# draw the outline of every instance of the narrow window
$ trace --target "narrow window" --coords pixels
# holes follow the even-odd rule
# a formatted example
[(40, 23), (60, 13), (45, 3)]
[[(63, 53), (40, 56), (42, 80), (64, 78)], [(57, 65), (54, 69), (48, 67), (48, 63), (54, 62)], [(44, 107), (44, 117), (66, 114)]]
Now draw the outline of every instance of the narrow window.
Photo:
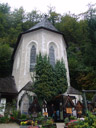
[(30, 56), (30, 72), (33, 72), (35, 68), (36, 60), (36, 48), (34, 44), (31, 49)]
[(50, 63), (54, 68), (55, 64), (55, 54), (54, 51), (55, 53), (54, 48), (53, 46), (50, 46), (49, 51), (49, 57)]

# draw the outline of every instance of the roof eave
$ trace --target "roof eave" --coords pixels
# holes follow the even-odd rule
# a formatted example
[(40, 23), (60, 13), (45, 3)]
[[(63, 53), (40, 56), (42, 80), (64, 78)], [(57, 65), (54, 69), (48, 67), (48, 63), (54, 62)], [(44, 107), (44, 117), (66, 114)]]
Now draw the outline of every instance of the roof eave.
[(10, 92), (0, 92), (1, 96), (2, 94), (5, 95), (17, 95), (19, 93), (17, 92), (14, 93)]

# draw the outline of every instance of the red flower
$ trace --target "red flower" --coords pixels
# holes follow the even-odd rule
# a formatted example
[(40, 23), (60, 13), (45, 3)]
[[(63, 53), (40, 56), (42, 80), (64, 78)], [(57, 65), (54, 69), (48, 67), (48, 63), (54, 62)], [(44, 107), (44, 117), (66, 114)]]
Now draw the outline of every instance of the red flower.
[(0, 117), (2, 117), (4, 116), (0, 114)]
[(10, 118), (13, 120), (16, 118), (12, 117)]

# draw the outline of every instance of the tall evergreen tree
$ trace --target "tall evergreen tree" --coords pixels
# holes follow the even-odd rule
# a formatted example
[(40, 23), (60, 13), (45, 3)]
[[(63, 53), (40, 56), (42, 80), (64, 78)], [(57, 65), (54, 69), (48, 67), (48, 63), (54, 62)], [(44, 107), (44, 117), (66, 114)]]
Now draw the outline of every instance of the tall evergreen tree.
[(36, 72), (36, 80), (34, 86), (35, 90), (35, 94), (36, 92), (37, 96), (39, 96), (38, 98), (42, 100), (45, 99), (46, 99), (48, 102), (54, 93), (52, 89), (53, 89), (54, 85), (53, 86), (53, 81), (54, 75), (53, 70), (50, 64), (49, 63), (47, 56), (42, 57), (40, 53), (38, 57), (37, 57)]
[(57, 62), (55, 67), (53, 67), (51, 66), (47, 57), (47, 56), (42, 57), (42, 56), (40, 53), (38, 57), (37, 56), (36, 72), (36, 79), (34, 85), (34, 91), (37, 95), (39, 99), (39, 100), (43, 100), (45, 99), (47, 101), (53, 100), (51, 99), (59, 94), (61, 94), (65, 92), (67, 87), (66, 75), (65, 66), (62, 60), (60, 63), (59, 61)]
[(55, 67), (55, 75), (56, 83), (57, 95), (60, 94), (64, 93), (67, 88), (67, 82), (66, 75), (66, 71), (65, 66), (63, 60), (59, 61), (57, 61)]

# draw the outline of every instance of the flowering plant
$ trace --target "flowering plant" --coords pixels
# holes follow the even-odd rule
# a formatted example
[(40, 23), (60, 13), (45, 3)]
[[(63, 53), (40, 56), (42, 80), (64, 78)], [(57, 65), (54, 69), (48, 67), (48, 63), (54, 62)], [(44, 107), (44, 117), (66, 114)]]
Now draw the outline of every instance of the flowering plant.
[(15, 120), (15, 118), (13, 117), (9, 117), (12, 119), (10, 120)]
[(9, 118), (10, 116), (10, 121), (15, 121), (15, 118), (13, 114), (11, 112), (10, 114)]
[(37, 125), (37, 121), (29, 120), (25, 121), (23, 121), (19, 124), (22, 125), (29, 125), (36, 126)]

